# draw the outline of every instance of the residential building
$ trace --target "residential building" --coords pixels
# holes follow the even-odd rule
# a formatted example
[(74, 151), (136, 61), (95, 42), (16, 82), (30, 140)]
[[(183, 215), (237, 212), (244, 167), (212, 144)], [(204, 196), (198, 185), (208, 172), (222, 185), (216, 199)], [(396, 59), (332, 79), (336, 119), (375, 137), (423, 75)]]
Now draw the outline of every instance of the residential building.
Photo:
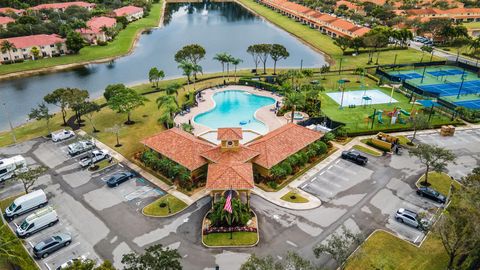
[(104, 27), (111, 28), (116, 26), (116, 19), (108, 17), (94, 17), (89, 20), (86, 24), (87, 28), (78, 29), (77, 31), (81, 34), (83, 38), (92, 44), (97, 44), (97, 42), (105, 42), (111, 39), (107, 34), (103, 31)]
[(34, 35), (1, 39), (0, 40), (1, 44), (5, 39), (14, 44), (15, 48), (11, 50), (1, 54), (2, 63), (4, 61), (20, 60), (31, 59), (33, 56), (31, 52), (32, 48), (34, 47), (38, 48), (40, 52), (40, 56), (47, 57), (64, 54), (68, 51), (64, 39), (59, 36), (54, 34), (50, 35), (44, 34)]
[(7, 15), (11, 13), (16, 14), (14, 15), (20, 16), (24, 14), (25, 12), (25, 10), (21, 9), (16, 9), (8, 7), (3, 7), (5, 8), (0, 8), (0, 13)]
[(314, 10), (296, 3), (285, 0), (257, 0), (257, 1), (274, 10), (311, 27), (318, 30), (327, 35), (334, 38), (341, 36), (351, 38), (362, 36), (368, 32), (370, 28), (358, 25), (348, 20)]
[(137, 20), (143, 17), (144, 13), (144, 12), (143, 8), (138, 7), (129, 5), (131, 6), (126, 6), (121, 8), (115, 9), (114, 12), (115, 16), (118, 17), (125, 16), (129, 22), (132, 21)]
[(345, 5), (348, 9), (348, 10), (352, 11), (361, 15), (365, 15), (366, 14), (363, 8), (363, 6), (360, 6), (356, 4), (349, 1), (341, 0), (336, 2), (336, 7), (338, 8), (343, 5), (344, 7)]
[(0, 16), (0, 27), (4, 29), (8, 28), (7, 27), (7, 24), (10, 23), (15, 22), (15, 20), (13, 18)]
[(55, 3), (43, 4), (32, 7), (30, 8), (33, 10), (38, 10), (49, 9), (53, 10), (57, 12), (61, 11), (61, 12), (65, 11), (68, 7), (75, 6), (83, 7), (89, 10), (93, 10), (94, 9), (96, 5), (92, 3), (89, 3), (81, 1), (73, 1), (75, 2)]
[(475, 22), (480, 21), (480, 8), (455, 8), (444, 10), (439, 9), (435, 8), (426, 8), (424, 9), (414, 9), (406, 10), (406, 14), (411, 18), (419, 18), (423, 20), (427, 20), (433, 18), (446, 18), (450, 19), (455, 22)]

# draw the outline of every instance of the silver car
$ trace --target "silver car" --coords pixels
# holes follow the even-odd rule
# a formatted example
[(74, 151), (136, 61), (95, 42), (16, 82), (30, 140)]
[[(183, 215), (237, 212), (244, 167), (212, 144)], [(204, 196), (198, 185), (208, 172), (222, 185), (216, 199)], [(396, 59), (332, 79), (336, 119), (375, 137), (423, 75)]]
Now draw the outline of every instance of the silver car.
[(421, 226), (420, 222), (418, 219), (418, 214), (414, 211), (402, 208), (398, 209), (395, 215), (395, 218), (398, 222), (403, 223), (416, 228), (420, 228)]
[(33, 251), (34, 257), (38, 259), (47, 257), (54, 252), (62, 248), (67, 246), (71, 243), (72, 239), (70, 235), (68, 234), (63, 233), (59, 233), (44, 240), (38, 243), (34, 246)]

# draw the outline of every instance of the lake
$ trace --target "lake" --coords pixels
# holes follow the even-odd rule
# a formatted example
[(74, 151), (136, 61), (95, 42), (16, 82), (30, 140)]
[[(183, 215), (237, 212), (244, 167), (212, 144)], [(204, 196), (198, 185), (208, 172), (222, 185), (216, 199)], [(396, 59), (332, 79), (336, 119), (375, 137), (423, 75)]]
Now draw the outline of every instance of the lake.
[[(320, 67), (326, 63), (325, 57), (304, 44), (286, 32), (250, 12), (235, 2), (223, 2), (219, 3), (167, 3), (163, 27), (151, 30), (147, 33), (142, 34), (133, 52), (110, 63), (92, 64), (71, 70), (0, 81), (0, 130), (8, 129), (7, 112), (15, 126), (26, 122), (27, 116), (31, 108), (42, 102), (44, 96), (55, 89), (63, 87), (73, 87), (89, 90), (91, 97), (96, 98), (101, 96), (106, 86), (113, 83), (122, 83), (130, 85), (148, 81), (148, 72), (151, 67), (155, 66), (165, 71), (167, 78), (182, 76), (182, 72), (177, 68), (178, 64), (174, 60), (174, 55), (182, 46), (194, 43), (202, 45), (207, 51), (205, 59), (200, 62), (204, 72), (216, 72), (221, 71), (221, 65), (212, 59), (216, 53), (226, 52), (244, 61), (237, 68), (254, 68), (252, 57), (245, 51), (249, 45), (259, 43), (276, 43), (284, 45), (290, 53), (290, 57), (277, 63), (277, 67), (299, 67), (302, 60), (304, 67)], [(268, 66), (273, 68), (273, 61), (269, 60)]]

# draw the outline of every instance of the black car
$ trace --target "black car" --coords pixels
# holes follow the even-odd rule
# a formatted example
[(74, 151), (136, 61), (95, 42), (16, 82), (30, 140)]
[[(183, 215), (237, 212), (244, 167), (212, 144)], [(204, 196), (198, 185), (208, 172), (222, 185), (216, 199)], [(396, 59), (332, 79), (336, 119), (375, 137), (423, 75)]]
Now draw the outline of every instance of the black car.
[(131, 172), (119, 172), (121, 173), (116, 173), (110, 177), (107, 181), (107, 185), (110, 187), (115, 187), (128, 180), (136, 176), (135, 175), (135, 174)]
[(341, 158), (349, 160), (359, 165), (366, 165), (368, 161), (368, 158), (362, 155), (356, 151), (351, 150), (349, 151), (343, 151), (341, 155)]
[(442, 204), (446, 202), (446, 196), (445, 196), (437, 191), (429, 187), (421, 187), (416, 190), (418, 195), (431, 199)]

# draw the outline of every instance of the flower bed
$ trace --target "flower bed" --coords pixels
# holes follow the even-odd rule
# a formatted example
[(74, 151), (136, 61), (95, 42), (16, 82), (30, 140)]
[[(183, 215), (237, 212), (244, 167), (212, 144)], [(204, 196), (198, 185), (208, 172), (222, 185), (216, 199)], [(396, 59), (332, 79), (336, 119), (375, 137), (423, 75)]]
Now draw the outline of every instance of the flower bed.
[(239, 227), (215, 227), (205, 228), (203, 232), (205, 236), (206, 235), (213, 233), (217, 233), (236, 232), (257, 232), (257, 228), (250, 227), (246, 226), (243, 226)]

